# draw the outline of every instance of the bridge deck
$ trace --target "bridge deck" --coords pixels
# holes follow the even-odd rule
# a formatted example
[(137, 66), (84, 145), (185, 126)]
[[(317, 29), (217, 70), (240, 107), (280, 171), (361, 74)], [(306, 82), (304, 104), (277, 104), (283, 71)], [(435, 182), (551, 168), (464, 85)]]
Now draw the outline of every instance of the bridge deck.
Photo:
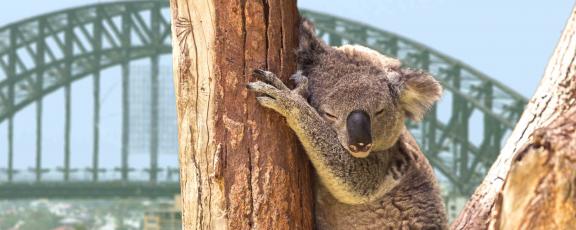
[(169, 183), (161, 183), (153, 184), (146, 182), (87, 182), (49, 183), (8, 183), (0, 184), (0, 199), (26, 199), (47, 198), (70, 199), (92, 199), (115, 198), (142, 197), (154, 198), (163, 197), (170, 198), (179, 193), (180, 193), (179, 184), (175, 182)]

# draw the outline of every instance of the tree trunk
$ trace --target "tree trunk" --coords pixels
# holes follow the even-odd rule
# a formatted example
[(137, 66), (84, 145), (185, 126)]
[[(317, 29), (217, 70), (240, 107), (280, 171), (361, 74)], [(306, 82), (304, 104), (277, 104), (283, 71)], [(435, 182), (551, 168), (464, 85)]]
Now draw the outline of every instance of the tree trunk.
[[(523, 146), (535, 145), (535, 140), (529, 141), (537, 129), (549, 126), (576, 104), (576, 12), (573, 11), (554, 53), (550, 60), (544, 76), (539, 87), (527, 107), (524, 113), (497, 160), (491, 168), (483, 182), (478, 188), (460, 215), (453, 223), (452, 229), (486, 229), (490, 226), (496, 226), (494, 221), (499, 219), (496, 215), (495, 201), (506, 182), (506, 187), (502, 193), (504, 204), (511, 204), (507, 197), (511, 192), (522, 187), (512, 188), (523, 184), (506, 181), (515, 179), (523, 170), (508, 175), (512, 164), (516, 168), (525, 167), (529, 171), (537, 171), (528, 167), (548, 167), (541, 165), (516, 162), (518, 154), (527, 151)], [(524, 199), (531, 200), (537, 192), (533, 191), (532, 195)], [(534, 175), (543, 178), (545, 171)], [(552, 146), (561, 146), (565, 143), (553, 143)], [(537, 162), (540, 157), (536, 157), (529, 162)], [(561, 140), (550, 137), (552, 141)], [(519, 197), (510, 199), (516, 201)], [(526, 211), (523, 215), (530, 215)], [(556, 215), (556, 213), (547, 213), (551, 215)], [(554, 188), (544, 188), (553, 190)]]
[(312, 208), (313, 203), (310, 176), (311, 169), (294, 136), (280, 116), (257, 105), (254, 95), (248, 95), (245, 85), (252, 79), (251, 73), (254, 68), (269, 69), (285, 80), (295, 71), (295, 53), (299, 18), (295, 1), (290, 0), (268, 1), (244, 0), (171, 0), (174, 80), (177, 104), (179, 132), (180, 181), (181, 186), (184, 229), (311, 229), (313, 225)]

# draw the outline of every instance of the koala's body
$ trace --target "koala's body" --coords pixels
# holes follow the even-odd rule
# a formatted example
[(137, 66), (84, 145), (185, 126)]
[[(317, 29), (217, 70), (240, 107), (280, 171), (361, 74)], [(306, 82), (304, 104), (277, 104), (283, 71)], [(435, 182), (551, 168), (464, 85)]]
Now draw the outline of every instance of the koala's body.
[(292, 78), (296, 83), (296, 89), (290, 90), (270, 72), (258, 70), (254, 74), (262, 80), (248, 84), (250, 90), (261, 93), (257, 98), (260, 104), (281, 114), (299, 138), (316, 171), (317, 181), (315, 188), (316, 203), (315, 207), (316, 223), (319, 229), (447, 229), (447, 222), (444, 207), (432, 168), (404, 124), (405, 118), (419, 120), (430, 106), (440, 98), (442, 90), (438, 82), (426, 73), (403, 68), (398, 60), (387, 57), (365, 47), (348, 45), (336, 48), (330, 47), (315, 36), (312, 24), (303, 20), (300, 31), (300, 42), (297, 55), (299, 71)]

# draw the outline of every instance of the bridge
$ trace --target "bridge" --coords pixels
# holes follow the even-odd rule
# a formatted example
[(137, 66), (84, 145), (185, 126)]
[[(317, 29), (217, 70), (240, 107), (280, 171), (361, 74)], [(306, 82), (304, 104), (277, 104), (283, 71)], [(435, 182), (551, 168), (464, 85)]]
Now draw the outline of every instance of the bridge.
[[(0, 27), (0, 128), (4, 129), (0, 136), (0, 163), (0, 199), (47, 197), (52, 198), (153, 197), (172, 196), (179, 192), (176, 141), (175, 112), (169, 60), (171, 51), (169, 7), (167, 1), (128, 1), (95, 4), (42, 15)], [(415, 41), (368, 25), (316, 12), (302, 10), (301, 14), (315, 22), (319, 35), (332, 45), (352, 43), (364, 45), (401, 60), (405, 65), (430, 71), (445, 88), (444, 98), (421, 123), (408, 124), (445, 186), (451, 195), (466, 196), (470, 194), (486, 173), (499, 152), (503, 140), (513, 127), (527, 102), (521, 95), (470, 66)], [(107, 94), (101, 90), (103, 78), (118, 78), (120, 94), (114, 99), (120, 106), (118, 127), (113, 127), (113, 132), (118, 133), (118, 154), (111, 155), (103, 151), (102, 132), (102, 100)], [(23, 123), (33, 123), (35, 135), (24, 137), (35, 149), (28, 165), (16, 161), (23, 153), (18, 151), (14, 135), (18, 118), (24, 111), (35, 114)], [(88, 102), (92, 117), (78, 129), (72, 128), (73, 110), (73, 87), (79, 82), (90, 85), (91, 90)], [(89, 132), (91, 136), (90, 145), (73, 150), (74, 129)], [(63, 120), (61, 137), (50, 136), (51, 130), (42, 130), (55, 116)], [(64, 105), (59, 114), (45, 114), (45, 101), (49, 97)], [(43, 148), (47, 138), (56, 138), (62, 141), (61, 152)], [(86, 165), (77, 165), (73, 159), (79, 157), (91, 159)], [(57, 164), (45, 165), (46, 159), (60, 159)], [(63, 95), (54, 99), (55, 94)]]

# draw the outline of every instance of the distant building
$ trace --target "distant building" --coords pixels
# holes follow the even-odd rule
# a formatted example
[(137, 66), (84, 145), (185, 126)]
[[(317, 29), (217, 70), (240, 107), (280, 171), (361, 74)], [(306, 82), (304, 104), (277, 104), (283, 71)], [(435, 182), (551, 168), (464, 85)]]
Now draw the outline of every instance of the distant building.
[(170, 204), (165, 204), (150, 208), (150, 209), (145, 212), (143, 223), (143, 230), (182, 230), (181, 213), (180, 196), (178, 195), (174, 198), (174, 203)]

